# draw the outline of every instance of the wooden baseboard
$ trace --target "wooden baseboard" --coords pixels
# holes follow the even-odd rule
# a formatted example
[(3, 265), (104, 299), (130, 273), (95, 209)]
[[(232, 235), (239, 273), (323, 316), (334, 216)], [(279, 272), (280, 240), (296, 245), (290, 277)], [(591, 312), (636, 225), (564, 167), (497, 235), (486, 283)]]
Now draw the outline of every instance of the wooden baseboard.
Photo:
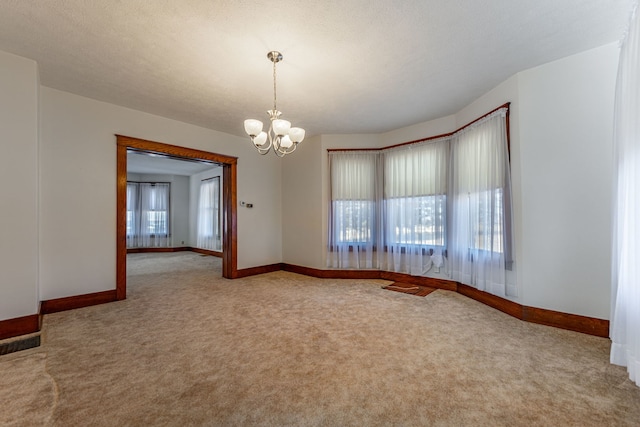
[(41, 325), (41, 316), (38, 314), (34, 314), (17, 318), (8, 319), (0, 321), (0, 340), (33, 333), (40, 331)]
[(523, 306), (522, 319), (528, 322), (540, 324), (559, 328), (601, 337), (608, 338), (610, 322), (607, 320), (588, 317), (545, 309)]
[(187, 246), (182, 247), (177, 247), (155, 248), (127, 248), (127, 254), (138, 253), (162, 253), (173, 252), (190, 251), (198, 253), (223, 258), (223, 252), (198, 248)]
[(318, 278), (356, 279), (380, 279), (381, 272), (378, 270), (329, 270), (319, 269), (283, 263), (281, 268), (286, 271)]
[(523, 313), (523, 306), (519, 304), (494, 295), (477, 289), (470, 286), (458, 283), (456, 291), (461, 294), (484, 304), (510, 315), (523, 321), (522, 311)]
[(73, 309), (80, 308), (116, 301), (117, 300), (116, 289), (100, 292), (73, 296), (49, 300), (42, 301), (41, 306), (41, 314), (49, 314)]
[(189, 251), (194, 250), (190, 247), (185, 247), (166, 247), (158, 248), (160, 247), (144, 248), (127, 248), (127, 254), (134, 253), (161, 253), (172, 252)]
[(233, 278), (240, 278), (252, 276), (272, 272), (279, 271), (283, 269), (280, 263), (275, 264), (267, 265), (237, 270), (236, 274)]
[(428, 277), (414, 276), (407, 274), (393, 272), (381, 271), (381, 279), (390, 280), (390, 281), (406, 283), (419, 286), (426, 287), (448, 290), (452, 291), (456, 291), (457, 287), (457, 283), (456, 282), (443, 279), (433, 278)]
[(422, 286), (456, 291), (456, 282), (441, 279), (425, 277), (413, 276), (407, 274), (375, 270), (337, 270), (329, 269), (325, 270), (282, 263), (282, 270), (318, 278), (355, 279), (380, 279), (406, 283)]
[(222, 252), (204, 249), (198, 248), (188, 247), (190, 251), (206, 255), (208, 255), (222, 258), (223, 257), (223, 253)]

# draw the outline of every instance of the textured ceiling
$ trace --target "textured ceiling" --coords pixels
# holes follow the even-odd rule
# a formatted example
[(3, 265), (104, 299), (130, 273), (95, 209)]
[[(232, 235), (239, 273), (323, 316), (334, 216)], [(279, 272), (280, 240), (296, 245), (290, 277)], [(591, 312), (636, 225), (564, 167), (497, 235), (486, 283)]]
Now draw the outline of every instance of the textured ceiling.
[(272, 65), (265, 56), (269, 50), (280, 50), (285, 58), (278, 66), (278, 107), (294, 125), (306, 128), (308, 135), (338, 133), (377, 133), (454, 113), (513, 74), (562, 57), (619, 40), (624, 33), (634, 0), (329, 0), (310, 2), (295, 0), (248, 1), (236, 0), (124, 0), (98, 1), (76, 0), (2, 0), (0, 8), (0, 49), (38, 61), (42, 85), (234, 134), (243, 135), (243, 119), (251, 117), (267, 121), (266, 110), (272, 107)]

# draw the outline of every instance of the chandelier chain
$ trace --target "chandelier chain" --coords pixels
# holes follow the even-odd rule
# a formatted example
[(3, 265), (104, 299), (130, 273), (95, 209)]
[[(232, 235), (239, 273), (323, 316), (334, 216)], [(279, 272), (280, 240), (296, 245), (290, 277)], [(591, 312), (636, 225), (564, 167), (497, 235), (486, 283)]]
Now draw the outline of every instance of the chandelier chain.
[(276, 103), (276, 62), (278, 61), (273, 61), (273, 80), (274, 98), (274, 105), (273, 110), (275, 111), (277, 110)]

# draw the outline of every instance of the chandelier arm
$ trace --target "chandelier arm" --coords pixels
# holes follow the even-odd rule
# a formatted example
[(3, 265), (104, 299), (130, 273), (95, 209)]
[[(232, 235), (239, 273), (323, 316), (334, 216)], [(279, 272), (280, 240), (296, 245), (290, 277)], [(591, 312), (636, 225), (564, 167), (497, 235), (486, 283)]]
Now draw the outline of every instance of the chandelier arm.
[(266, 143), (266, 147), (264, 146), (255, 146), (258, 152), (262, 155), (264, 155), (268, 153), (271, 148), (272, 144), (270, 140), (267, 145)]
[(294, 143), (288, 148), (284, 148), (280, 145), (279, 140), (277, 137), (276, 141), (273, 146), (275, 154), (279, 157), (284, 157), (284, 156), (292, 153), (296, 150), (298, 143)]
[(273, 150), (275, 154), (279, 157), (283, 157), (284, 154), (280, 154), (282, 153), (281, 151), (280, 138), (281, 137), (275, 136), (273, 146)]
[(270, 132), (267, 133), (268, 137), (268, 142), (266, 142), (262, 145), (260, 146), (256, 144), (255, 143), (255, 137), (250, 138), (254, 146), (261, 155), (265, 155), (271, 148), (272, 146), (272, 142)]
[(295, 143), (293, 145), (288, 148), (286, 148), (283, 150), (280, 151), (283, 153), (283, 155), (287, 155), (293, 153), (297, 147), (297, 145), (299, 144)]

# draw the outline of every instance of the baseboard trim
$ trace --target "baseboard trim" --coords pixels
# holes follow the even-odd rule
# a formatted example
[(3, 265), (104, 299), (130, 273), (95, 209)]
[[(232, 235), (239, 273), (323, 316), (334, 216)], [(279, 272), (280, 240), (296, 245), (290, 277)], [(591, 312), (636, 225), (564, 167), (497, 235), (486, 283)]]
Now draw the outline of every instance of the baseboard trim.
[(189, 247), (187, 250), (205, 255), (208, 255), (222, 258), (223, 257), (223, 253), (222, 252), (204, 249), (198, 248)]
[(48, 300), (42, 301), (41, 306), (41, 314), (49, 314), (69, 310), (91, 306), (115, 301), (117, 300), (116, 289), (93, 293)]
[(186, 247), (164, 247), (142, 248), (127, 248), (127, 254), (136, 253), (158, 253), (173, 252), (188, 251), (192, 251), (194, 248), (184, 246)]
[(380, 270), (326, 270), (307, 267), (284, 263), (282, 265), (282, 270), (295, 273), (317, 278), (351, 279), (380, 279)]
[(457, 283), (457, 292), (474, 300), (482, 303), (519, 319), (523, 321), (523, 307), (522, 305), (483, 291), (477, 289), (467, 285)]
[(397, 282), (408, 283), (414, 285), (433, 288), (455, 291), (457, 290), (457, 282), (442, 279), (426, 277), (414, 276), (408, 274), (392, 272), (381, 271), (381, 279)]
[(219, 251), (215, 251), (187, 246), (181, 247), (154, 248), (127, 248), (127, 254), (138, 253), (161, 253), (176, 252), (189, 251), (198, 253), (223, 258), (223, 253)]
[(375, 270), (325, 270), (282, 263), (282, 270), (318, 278), (351, 279), (381, 279), (396, 282), (401, 282), (421, 286), (455, 291), (457, 283), (452, 281), (434, 278), (414, 276), (407, 274)]
[(566, 313), (545, 309), (523, 306), (522, 319), (528, 322), (540, 324), (583, 333), (600, 337), (608, 338), (610, 322), (607, 320)]
[(26, 335), (40, 331), (41, 327), (41, 316), (38, 314), (31, 315), (15, 318), (3, 320), (0, 321), (0, 340), (11, 338), (22, 335)]
[(272, 272), (279, 271), (283, 269), (280, 263), (274, 264), (261, 266), (242, 269), (237, 270), (236, 274), (233, 278), (242, 278)]

